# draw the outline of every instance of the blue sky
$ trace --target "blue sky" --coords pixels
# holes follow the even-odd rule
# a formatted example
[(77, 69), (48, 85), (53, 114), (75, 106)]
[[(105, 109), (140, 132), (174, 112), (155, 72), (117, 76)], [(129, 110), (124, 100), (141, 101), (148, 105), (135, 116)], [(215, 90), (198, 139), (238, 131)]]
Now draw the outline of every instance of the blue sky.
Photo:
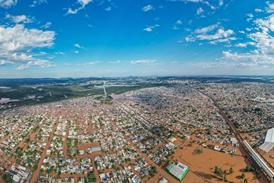
[(241, 75), (274, 74), (274, 1), (251, 0), (128, 0), (0, 0), (0, 77), (72, 77), (105, 76), (192, 75)]

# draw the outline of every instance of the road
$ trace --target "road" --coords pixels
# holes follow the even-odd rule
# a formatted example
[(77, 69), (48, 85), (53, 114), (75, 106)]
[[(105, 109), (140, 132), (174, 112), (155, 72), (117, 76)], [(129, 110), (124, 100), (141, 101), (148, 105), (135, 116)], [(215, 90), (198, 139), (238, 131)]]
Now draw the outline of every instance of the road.
[(105, 97), (107, 97), (107, 93), (105, 83), (104, 81), (103, 88)]
[(159, 166), (152, 161), (146, 154), (141, 152), (130, 140), (130, 139), (126, 137), (127, 142), (128, 140), (129, 146), (130, 146), (134, 149), (135, 149), (138, 154), (142, 156), (141, 157), (145, 159), (145, 161), (146, 161), (152, 166), (156, 167), (157, 173), (159, 173), (164, 177), (170, 182), (174, 183), (179, 182), (179, 181), (169, 174)]
[[(242, 152), (243, 156), (249, 164), (257, 164), (253, 159), (250, 154), (245, 147), (244, 143), (243, 142), (244, 140), (234, 125), (223, 111), (219, 106), (218, 104), (212, 97), (205, 93), (197, 89), (193, 89), (195, 90), (203, 96), (209, 99), (212, 103), (218, 110), (219, 113), (225, 121), (229, 127), (231, 131), (235, 136), (238, 141), (240, 146), (239, 147), (240, 151)], [(259, 175), (259, 179), (258, 177), (259, 182), (264, 183), (268, 183), (269, 181), (266, 177), (266, 175), (262, 172), (260, 168), (258, 168), (259, 172), (258, 172), (260, 176)]]
[(30, 183), (36, 183), (39, 178), (40, 169), (43, 164), (44, 159), (46, 158), (47, 154), (46, 154), (48, 149), (49, 149), (51, 141), (52, 141), (54, 134), (57, 128), (58, 123), (56, 122), (55, 121), (54, 126), (52, 132), (51, 132), (45, 147), (41, 155), (40, 159), (38, 163), (37, 169), (34, 172), (32, 177), (31, 178)]

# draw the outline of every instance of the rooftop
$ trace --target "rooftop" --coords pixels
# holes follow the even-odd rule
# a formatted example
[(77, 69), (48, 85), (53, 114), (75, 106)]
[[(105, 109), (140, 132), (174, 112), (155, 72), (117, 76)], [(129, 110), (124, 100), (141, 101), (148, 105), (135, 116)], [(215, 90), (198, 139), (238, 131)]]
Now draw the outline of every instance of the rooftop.
[(189, 171), (189, 170), (188, 166), (185, 165), (179, 162), (180, 163), (174, 164), (176, 163), (173, 163), (169, 165), (168, 165), (167, 169), (168, 173), (169, 173), (179, 180), (182, 181), (186, 175)]

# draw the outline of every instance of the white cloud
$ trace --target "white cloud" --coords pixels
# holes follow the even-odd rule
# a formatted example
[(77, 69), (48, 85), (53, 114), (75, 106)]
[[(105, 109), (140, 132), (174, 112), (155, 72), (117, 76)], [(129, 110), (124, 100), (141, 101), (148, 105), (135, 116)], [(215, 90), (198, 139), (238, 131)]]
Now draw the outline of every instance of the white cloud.
[(250, 21), (254, 18), (254, 15), (250, 13), (248, 13), (247, 15), (246, 13), (247, 19), (245, 20)]
[(110, 61), (107, 63), (114, 64), (120, 64), (122, 62), (119, 60), (115, 60), (117, 61)]
[(273, 14), (269, 16), (264, 18), (260, 18), (253, 21), (255, 25), (254, 32), (249, 32), (247, 35), (247, 39), (249, 39), (252, 41), (245, 43), (239, 43), (238, 46), (242, 46), (251, 45), (255, 48), (254, 49), (248, 52), (244, 52), (240, 53), (228, 51), (223, 52), (224, 58), (224, 59), (234, 61), (241, 62), (239, 63), (245, 62), (250, 63), (256, 65), (265, 66), (274, 65), (274, 39), (273, 35), (274, 29), (274, 16)]
[(148, 12), (154, 10), (154, 7), (153, 6), (149, 4), (149, 5), (144, 6), (142, 9), (144, 12)]
[(85, 62), (81, 63), (80, 63), (76, 65), (82, 66), (95, 65), (101, 63), (101, 62), (96, 60), (94, 61)]
[(133, 60), (130, 62), (131, 64), (144, 65), (149, 65), (156, 64), (156, 60), (152, 59), (154, 60), (148, 59), (142, 59), (140, 60)]
[(267, 32), (272, 31), (273, 33), (274, 29), (274, 14), (273, 14), (268, 17), (264, 19), (260, 18), (260, 19), (255, 20), (255, 22), (260, 29), (262, 29), (262, 31)]
[(78, 48), (82, 48), (80, 44), (79, 43), (75, 43), (74, 46), (74, 47)]
[(12, 63), (4, 60), (0, 60), (0, 66), (2, 66), (10, 63)]
[(50, 67), (53, 65), (51, 64), (46, 60), (33, 60), (35, 61), (30, 61), (25, 64), (22, 64), (20, 65), (15, 69), (20, 70), (25, 70), (31, 67), (32, 66), (37, 66), (43, 68)]
[(180, 29), (180, 25), (184, 24), (183, 23), (179, 18), (174, 24), (173, 26), (173, 30), (179, 30)]
[(180, 25), (182, 24), (182, 22), (179, 18), (175, 23), (175, 24)]
[(248, 32), (252, 31), (252, 28), (248, 28), (248, 27), (244, 29)]
[(38, 65), (40, 66), (48, 64), (48, 61), (41, 59), (37, 58), (34, 52), (36, 48), (39, 49), (52, 46), (54, 42), (55, 37), (55, 33), (51, 31), (44, 31), (36, 29), (26, 29), (23, 25), (19, 24), (12, 27), (6, 27), (0, 26), (0, 60), (3, 60), (7, 62), (19, 64)]
[(167, 0), (170, 2), (177, 2), (192, 3), (203, 4), (207, 6), (212, 10), (214, 11), (215, 10), (223, 6), (224, 4), (224, 0), (213, 0), (215, 1), (211, 0), (213, 1), (203, 0)]
[[(217, 8), (215, 7), (208, 2), (210, 1), (204, 0), (169, 0), (172, 1), (179, 1), (187, 3), (199, 3), (207, 5), (209, 8), (214, 10), (215, 9)], [(218, 6), (220, 4), (218, 1)]]
[(0, 7), (5, 8), (11, 8), (11, 7), (16, 5), (17, 4), (17, 0), (0, 0)]
[(90, 65), (94, 65), (100, 63), (99, 61), (91, 61), (86, 64)]
[(17, 51), (27, 49), (37, 48), (48, 47), (52, 46), (54, 41), (55, 33), (51, 31), (43, 31), (36, 29), (28, 29), (26, 28), (22, 25), (16, 25), (13, 27), (6, 27), (0, 26), (0, 36), (1, 34), (0, 41), (0, 48), (3, 50), (13, 51)]
[(219, 6), (222, 6), (224, 4), (224, 0), (219, 0)]
[(82, 5), (82, 6), (86, 6), (87, 5), (91, 2), (93, 1), (91, 0), (78, 0), (78, 3)]
[(257, 7), (254, 11), (257, 13), (259, 13), (263, 12), (263, 10), (258, 8)]
[(66, 13), (66, 15), (72, 15), (77, 14), (80, 9), (76, 9), (74, 10), (70, 8), (69, 8)]
[(43, 29), (47, 29), (51, 27), (52, 25), (52, 23), (50, 22), (46, 22), (45, 24), (40, 27)]
[(184, 0), (184, 2), (188, 2), (197, 3), (202, 3), (206, 1), (203, 0)]
[(203, 8), (199, 7), (196, 12), (196, 16), (197, 14), (198, 16), (203, 14), (204, 12)]
[(262, 54), (257, 52), (252, 52), (240, 53), (228, 51), (224, 51), (223, 54), (225, 60), (229, 61), (233, 61), (239, 64), (242, 63), (252, 63), (256, 65), (273, 65), (274, 63), (273, 57), (269, 55)]
[(197, 29), (192, 34), (188, 35), (185, 39), (185, 41), (189, 42), (198, 41), (205, 41), (211, 44), (224, 43), (229, 42), (236, 39), (237, 38), (233, 37), (234, 33), (234, 31), (230, 29), (228, 29), (226, 30), (217, 23), (209, 26)]
[(15, 69), (20, 70), (25, 70), (29, 68), (31, 66), (28, 64), (24, 64), (20, 65)]
[(273, 54), (274, 56), (274, 37), (269, 34), (266, 32), (257, 32), (249, 35), (250, 38), (256, 43), (255, 45), (260, 52), (264, 54)]
[[(189, 35), (185, 37), (185, 41), (188, 42), (194, 42), (196, 39), (191, 35)], [(180, 41), (177, 42), (182, 43), (181, 39)]]
[(199, 3), (203, 3), (207, 1), (203, 0), (183, 0), (186, 2)]
[(15, 16), (8, 14), (6, 15), (6, 19), (8, 19), (15, 23), (16, 24), (20, 24), (20, 23), (24, 24), (27, 23), (31, 23), (32, 21), (32, 19), (25, 15), (21, 15)]
[(178, 2), (191, 3), (208, 3), (208, 1), (204, 0), (168, 0), (171, 2)]
[(30, 7), (34, 7), (39, 6), (39, 5), (48, 3), (47, 0), (33, 0), (31, 5), (30, 6)]
[(155, 25), (148, 26), (142, 30), (146, 31), (144, 32), (151, 32), (156, 28), (160, 26), (159, 24), (155, 24)]
[(197, 34), (202, 34), (207, 33), (214, 30), (219, 27), (219, 23), (218, 23), (205, 27), (196, 29), (195, 32)]
[(81, 10), (85, 8), (89, 3), (93, 2), (93, 0), (79, 0), (77, 1), (78, 7), (74, 9), (72, 8), (68, 8), (67, 13), (66, 11), (66, 15), (71, 15), (76, 14)]
[(248, 38), (250, 38), (254, 43), (255, 41), (255, 46), (257, 49), (256, 51), (264, 55), (268, 55), (272, 57), (274, 63), (274, 39), (273, 35), (274, 29), (274, 14), (271, 15), (265, 18), (261, 18), (254, 21), (257, 27), (260, 31), (255, 32), (248, 34)]
[(144, 31), (148, 32), (152, 32), (153, 31), (152, 27), (147, 27), (143, 29), (145, 30)]
[(202, 40), (208, 40), (206, 41), (216, 40), (224, 38), (228, 38), (229, 37), (233, 34), (234, 34), (233, 30), (230, 29), (226, 30), (222, 28), (219, 28), (215, 33), (211, 34), (201, 34), (196, 36), (197, 39)]
[(255, 42), (246, 42), (242, 43), (239, 43), (234, 46), (244, 48), (246, 47), (250, 45), (250, 46), (254, 46), (255, 44)]
[(266, 12), (269, 13), (274, 13), (274, 3), (272, 3), (268, 1), (267, 3)]
[(109, 6), (105, 8), (105, 11), (111, 11), (113, 9), (111, 8), (113, 7)]
[(65, 53), (61, 51), (59, 51), (54, 53), (57, 55), (65, 55)]

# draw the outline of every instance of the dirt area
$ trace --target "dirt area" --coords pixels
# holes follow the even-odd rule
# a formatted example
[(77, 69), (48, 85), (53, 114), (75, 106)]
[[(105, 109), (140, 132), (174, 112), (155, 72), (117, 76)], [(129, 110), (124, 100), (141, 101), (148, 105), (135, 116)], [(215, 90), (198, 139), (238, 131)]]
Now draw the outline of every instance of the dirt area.
[(0, 164), (3, 168), (8, 169), (17, 161), (12, 157), (8, 156), (2, 152), (0, 150), (0, 158), (1, 156), (0, 160)]
[(31, 141), (35, 140), (36, 136), (37, 136), (37, 132), (30, 132), (29, 137), (30, 142)]
[(224, 153), (215, 151), (207, 148), (203, 148), (202, 154), (193, 154), (194, 150), (200, 145), (194, 144), (193, 143), (190, 147), (188, 142), (183, 145), (181, 145), (183, 143), (180, 139), (175, 142), (178, 146), (180, 145), (182, 147), (177, 149), (173, 158), (173, 159), (183, 163), (190, 167), (190, 171), (184, 180), (184, 183), (191, 183), (210, 182), (208, 183), (224, 182), (213, 174), (215, 166), (217, 166), (226, 171), (229, 172), (229, 170), (232, 166), (233, 173), (227, 175), (227, 181), (240, 182), (244, 180), (239, 178), (243, 172), (249, 183), (257, 183), (257, 181), (254, 174), (250, 172), (247, 173), (242, 171), (246, 167), (246, 163), (239, 150), (237, 150), (236, 155), (232, 156), (229, 154)]
[(274, 149), (273, 149), (269, 152), (267, 153), (259, 149), (255, 149), (257, 150), (257, 153), (258, 151), (260, 155), (263, 156), (264, 159), (268, 162), (274, 172)]
[(152, 177), (147, 177), (141, 181), (144, 183), (154, 183), (159, 182), (160, 178), (161, 177), (162, 177), (160, 173), (158, 172), (157, 171), (156, 175), (155, 175)]

